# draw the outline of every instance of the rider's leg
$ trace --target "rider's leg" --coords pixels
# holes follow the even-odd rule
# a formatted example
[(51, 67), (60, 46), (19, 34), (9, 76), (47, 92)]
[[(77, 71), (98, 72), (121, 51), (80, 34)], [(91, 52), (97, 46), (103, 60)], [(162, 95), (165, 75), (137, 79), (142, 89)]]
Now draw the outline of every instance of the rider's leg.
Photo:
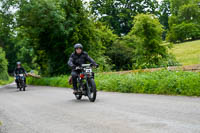
[(24, 79), (25, 87), (27, 87), (26, 82), (26, 76)]
[(17, 88), (19, 88), (19, 80), (17, 78), (15, 81), (17, 85)]
[(77, 83), (78, 72), (76, 71), (72, 71), (71, 76), (72, 74), (72, 78), (73, 86), (74, 91), (77, 91), (78, 90)]

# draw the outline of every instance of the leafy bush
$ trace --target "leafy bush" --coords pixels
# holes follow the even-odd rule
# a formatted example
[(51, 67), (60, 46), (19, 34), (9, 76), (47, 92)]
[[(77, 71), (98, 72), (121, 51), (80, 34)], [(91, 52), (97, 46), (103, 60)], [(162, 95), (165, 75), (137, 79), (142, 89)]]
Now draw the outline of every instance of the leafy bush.
[(184, 22), (180, 24), (175, 25), (177, 24), (175, 24), (172, 26), (167, 38), (168, 41), (176, 43), (177, 42), (182, 42), (188, 40), (192, 40), (199, 39), (200, 37), (200, 26), (198, 24), (192, 23), (186, 23)]
[(150, 72), (146, 73), (126, 74), (119, 75), (119, 74), (104, 75), (100, 74), (97, 78), (96, 82), (97, 82), (98, 89), (102, 90), (111, 91), (121, 92), (132, 93), (137, 93), (158, 94), (178, 95), (199, 96), (200, 96), (200, 75), (199, 73), (189, 72), (182, 72), (170, 71), (162, 70), (164, 71)]
[(0, 80), (8, 80), (9, 78), (7, 70), (8, 72), (8, 63), (5, 57), (5, 53), (1, 47), (0, 48)]
[(134, 53), (134, 49), (132, 47), (128, 46), (128, 45), (127, 41), (123, 38), (124, 39), (119, 40), (121, 39), (116, 40), (114, 43), (109, 49), (106, 54), (111, 58), (112, 65), (113, 63), (114, 65), (113, 69), (116, 70), (128, 70), (132, 69), (133, 60), (132, 62), (132, 60), (134, 56), (133, 51)]
[(169, 19), (169, 25), (170, 29), (168, 33), (167, 38), (168, 41), (176, 43), (177, 42), (182, 42), (188, 40), (200, 39), (200, 25), (199, 27), (200, 20), (200, 14), (199, 1), (197, 0), (171, 0), (171, 11), (172, 15)]
[(47, 77), (39, 78), (41, 79), (31, 77), (27, 77), (27, 83), (33, 85), (49, 86), (60, 87), (70, 87), (70, 85), (68, 83), (69, 76), (62, 76), (58, 77)]
[(14, 78), (10, 77), (9, 76), (9, 80), (0, 80), (0, 85), (5, 85), (13, 82), (14, 80)]
[[(191, 72), (177, 71), (172, 71), (162, 70), (160, 71), (153, 72), (139, 73), (132, 73), (124, 74), (110, 73), (106, 74), (104, 73), (100, 73), (96, 74), (96, 78), (95, 79), (97, 86), (98, 90), (109, 91), (114, 92), (135, 93), (159, 94), (176, 95), (198, 96), (200, 96), (200, 73)], [(58, 86), (59, 87), (71, 87), (68, 83), (68, 76), (60, 76), (62, 77), (44, 78), (38, 79), (32, 78), (28, 78), (28, 80), (27, 80), (29, 84), (38, 85)]]
[(148, 68), (164, 66), (168, 66), (168, 58), (172, 55), (169, 55), (167, 50), (167, 46), (163, 45), (162, 44), (162, 39), (163, 27), (155, 16), (151, 14), (140, 14), (136, 16), (134, 20), (134, 26), (131, 31), (128, 35), (129, 36), (133, 38), (135, 38), (135, 54), (133, 59), (135, 63), (134, 64), (133, 66), (136, 68)]

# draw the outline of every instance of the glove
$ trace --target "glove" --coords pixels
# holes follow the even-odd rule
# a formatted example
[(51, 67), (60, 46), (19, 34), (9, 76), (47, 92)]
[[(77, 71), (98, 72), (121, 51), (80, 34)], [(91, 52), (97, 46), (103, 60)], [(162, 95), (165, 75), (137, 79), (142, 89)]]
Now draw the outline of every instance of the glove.
[(97, 68), (100, 66), (97, 64), (94, 66)]

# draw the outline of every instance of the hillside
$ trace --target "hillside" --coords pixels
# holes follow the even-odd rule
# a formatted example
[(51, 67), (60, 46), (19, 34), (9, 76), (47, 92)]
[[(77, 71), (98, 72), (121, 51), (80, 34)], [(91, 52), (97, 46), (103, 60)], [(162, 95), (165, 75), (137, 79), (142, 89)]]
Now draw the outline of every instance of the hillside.
[(175, 44), (174, 48), (170, 51), (176, 56), (177, 61), (181, 63), (183, 65), (187, 65), (200, 64), (200, 40), (196, 40), (198, 41), (184, 42), (186, 43)]

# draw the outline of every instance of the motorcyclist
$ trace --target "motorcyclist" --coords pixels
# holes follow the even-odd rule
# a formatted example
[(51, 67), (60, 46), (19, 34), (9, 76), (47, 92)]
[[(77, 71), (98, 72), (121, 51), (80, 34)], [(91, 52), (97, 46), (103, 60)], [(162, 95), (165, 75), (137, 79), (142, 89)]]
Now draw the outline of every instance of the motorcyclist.
[[(21, 66), (21, 62), (17, 62), (17, 66), (14, 71), (14, 75), (16, 78), (15, 83), (16, 81), (17, 87), (18, 89), (19, 87), (19, 79), (18, 75), (20, 74), (24, 74), (26, 76), (27, 74), (27, 73), (23, 67)], [(26, 77), (24, 79), (25, 87), (26, 85)]]
[(79, 67), (83, 64), (87, 64), (85, 63), (89, 62), (95, 66), (98, 67), (98, 65), (84, 50), (83, 52), (83, 48), (82, 44), (78, 43), (74, 45), (75, 52), (72, 53), (69, 59), (68, 64), (72, 69), (71, 75), (72, 77), (72, 81), (73, 85), (74, 93), (77, 93), (78, 91), (77, 82), (77, 78), (80, 73), (80, 71), (75, 69), (77, 68), (75, 67)]

